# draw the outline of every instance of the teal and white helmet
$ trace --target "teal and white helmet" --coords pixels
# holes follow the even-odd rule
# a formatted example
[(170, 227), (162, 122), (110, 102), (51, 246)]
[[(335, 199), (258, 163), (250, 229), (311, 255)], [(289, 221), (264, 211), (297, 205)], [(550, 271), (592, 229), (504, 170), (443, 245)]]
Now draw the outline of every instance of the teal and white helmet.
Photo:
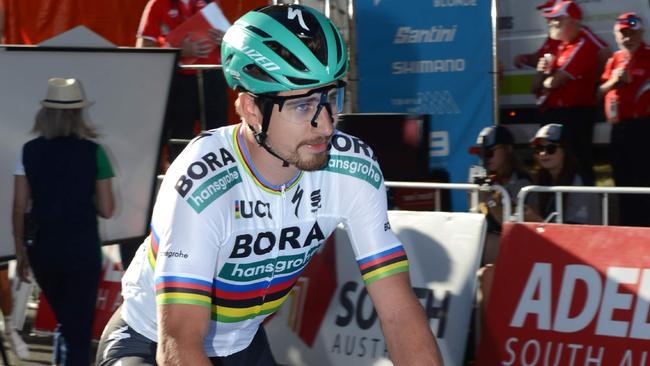
[(319, 12), (306, 6), (285, 4), (266, 6), (247, 13), (234, 23), (224, 35), (221, 51), (224, 75), (230, 87), (258, 94), (312, 88), (331, 83), (343, 77), (348, 69), (348, 57), (346, 47), (340, 32), (332, 22)]

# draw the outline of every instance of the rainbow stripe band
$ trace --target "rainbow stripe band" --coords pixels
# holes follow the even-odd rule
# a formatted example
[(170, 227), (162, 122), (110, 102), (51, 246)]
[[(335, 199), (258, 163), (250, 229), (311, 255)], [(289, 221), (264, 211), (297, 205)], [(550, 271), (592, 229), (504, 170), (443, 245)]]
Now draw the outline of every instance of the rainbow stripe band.
[(207, 307), (211, 307), (211, 296), (212, 282), (187, 277), (175, 276), (162, 276), (155, 279), (156, 299), (157, 304), (190, 304), (203, 306)]
[(280, 194), (284, 185), (285, 192), (294, 187), (300, 180), (303, 174), (300, 170), (292, 180), (282, 186), (273, 185), (265, 180), (256, 170), (251, 160), (245, 144), (243, 140), (242, 129), (243, 123), (233, 130), (233, 143), (235, 147), (235, 151), (244, 169), (257, 185), (265, 191), (274, 194)]
[(147, 255), (148, 261), (152, 269), (155, 269), (156, 260), (159, 247), (159, 238), (151, 225), (150, 233), (148, 238), (149, 242), (149, 246), (147, 251)]
[(357, 262), (361, 271), (362, 277), (366, 285), (381, 279), (397, 273), (409, 271), (408, 259), (406, 253), (401, 245), (392, 248), (370, 256), (360, 259)]

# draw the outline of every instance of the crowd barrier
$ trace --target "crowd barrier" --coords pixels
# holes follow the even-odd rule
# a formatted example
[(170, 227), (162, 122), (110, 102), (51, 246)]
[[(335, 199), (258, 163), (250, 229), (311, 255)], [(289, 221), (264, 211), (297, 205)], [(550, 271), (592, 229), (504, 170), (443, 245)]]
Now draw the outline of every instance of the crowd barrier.
[(581, 186), (540, 186), (532, 185), (524, 187), (519, 191), (517, 199), (517, 212), (515, 221), (520, 222), (524, 222), (524, 205), (527, 195), (532, 192), (547, 193), (555, 193), (555, 207), (558, 208), (556, 213), (555, 220), (556, 223), (563, 223), (563, 200), (562, 193), (580, 193), (601, 194), (601, 205), (602, 221), (603, 225), (608, 226), (609, 222), (609, 194), (650, 194), (650, 187), (603, 187)]

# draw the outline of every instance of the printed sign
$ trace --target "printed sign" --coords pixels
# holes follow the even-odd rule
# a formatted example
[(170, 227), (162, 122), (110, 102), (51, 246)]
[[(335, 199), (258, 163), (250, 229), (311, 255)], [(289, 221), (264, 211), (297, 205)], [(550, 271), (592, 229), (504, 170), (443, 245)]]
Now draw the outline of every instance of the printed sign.
[[(338, 228), (331, 239), (314, 258), (294, 288), (285, 304), (265, 326), (274, 356), (279, 363), (294, 365), (391, 365), (377, 314), (364, 284), (346, 233)], [(436, 336), (446, 365), (462, 365), (476, 286), (475, 275), (481, 256), (485, 222), (484, 215), (463, 213), (389, 211), (390, 225), (402, 242), (409, 258), (411, 281), (415, 295), (423, 306), (433, 332)]]
[[(482, 128), (493, 123), (493, 87), (490, 1), (410, 0), (407, 5), (402, 1), (394, 0), (356, 1), (358, 76), (358, 112), (371, 113), (383, 112), (425, 114), (431, 114), (429, 162), (430, 169), (446, 169), (450, 174), (450, 182), (466, 182), (469, 165), (477, 160), (467, 152)], [(466, 196), (464, 192), (453, 192), (452, 203), (455, 211), (466, 211)]]
[(487, 316), (477, 359), (480, 366), (537, 365), (601, 365), (632, 366), (647, 365), (649, 358), (650, 323), (648, 319), (650, 307), (650, 244), (648, 240), (650, 229), (642, 228), (546, 224), (521, 224), (507, 223), (504, 229)]

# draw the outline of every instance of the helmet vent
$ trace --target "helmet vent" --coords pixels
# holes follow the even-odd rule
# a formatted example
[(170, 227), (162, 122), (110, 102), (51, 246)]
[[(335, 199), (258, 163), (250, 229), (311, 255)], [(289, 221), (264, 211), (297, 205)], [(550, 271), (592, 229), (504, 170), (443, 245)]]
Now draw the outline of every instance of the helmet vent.
[(242, 68), (243, 72), (252, 77), (258, 80), (266, 82), (275, 82), (276, 80), (271, 77), (268, 73), (261, 68), (255, 64), (250, 64), (248, 65), (247, 65)]
[(285, 77), (294, 84), (299, 85), (305, 85), (314, 84), (318, 83), (318, 80), (308, 79), (291, 77), (287, 76)]
[(264, 38), (271, 38), (271, 35), (256, 27), (251, 25), (247, 25), (249, 26), (244, 27), (248, 30)]
[(290, 51), (278, 42), (276, 41), (265, 41), (264, 44), (266, 45), (287, 62), (294, 68), (299, 70), (303, 72), (307, 72), (308, 70), (306, 66), (295, 56), (295, 54)]
[(332, 31), (336, 38), (336, 42), (337, 58), (337, 62), (341, 61), (342, 55), (342, 48), (341, 46), (343, 42), (342, 41), (340, 37), (339, 33), (336, 29), (333, 24), (330, 24)]

